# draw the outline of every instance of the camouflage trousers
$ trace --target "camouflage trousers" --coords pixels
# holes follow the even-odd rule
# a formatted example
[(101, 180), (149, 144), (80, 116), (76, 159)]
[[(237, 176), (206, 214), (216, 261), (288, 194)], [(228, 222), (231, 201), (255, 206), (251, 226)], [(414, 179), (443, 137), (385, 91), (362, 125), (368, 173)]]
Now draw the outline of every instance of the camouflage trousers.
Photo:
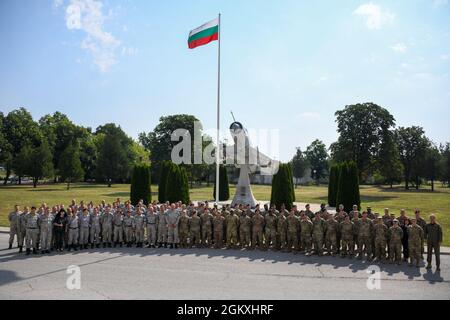
[(275, 249), (277, 246), (277, 241), (276, 230), (271, 228), (269, 228), (265, 230), (265, 242), (266, 248), (269, 248), (271, 244), (272, 244)]
[(190, 246), (194, 245), (199, 246), (201, 243), (201, 237), (200, 230), (198, 229), (191, 229), (190, 232)]
[(326, 245), (327, 251), (330, 255), (330, 253), (335, 254), (337, 253), (337, 235), (334, 233), (330, 233), (332, 234), (327, 233), (326, 238)]
[(300, 240), (301, 246), (301, 247), (305, 252), (306, 253), (310, 253), (311, 251), (312, 244), (312, 240), (311, 236), (301, 236), (301, 242)]
[(81, 227), (80, 230), (79, 240), (79, 244), (83, 245), (87, 245), (89, 241), (89, 227)]
[(68, 233), (68, 245), (76, 245), (78, 244), (79, 232), (78, 228), (72, 229), (74, 228), (69, 228)]
[(49, 250), (51, 246), (52, 236), (52, 230), (49, 228), (45, 229), (41, 229), (40, 236), (40, 240), (41, 250)]
[(114, 233), (113, 241), (116, 242), (123, 242), (123, 227), (121, 226), (114, 226), (114, 230), (113, 235)]
[(358, 238), (358, 251), (361, 256), (363, 253), (370, 257), (372, 254), (372, 241), (370, 237), (369, 236), (361, 235)]
[(352, 236), (347, 236), (349, 237), (344, 236), (341, 240), (341, 254), (342, 256), (346, 256), (347, 254), (354, 255), (354, 251), (355, 247), (354, 244), (354, 240)]
[(291, 251), (293, 247), (297, 252), (298, 248), (298, 241), (297, 232), (295, 231), (288, 231), (287, 236), (287, 250), (290, 251)]
[(125, 241), (127, 243), (131, 243), (133, 240), (133, 227), (131, 226), (126, 226), (124, 227)]
[(322, 255), (323, 251), (323, 236), (322, 234), (316, 235), (318, 234), (313, 234), (313, 240), (314, 250), (316, 254)]
[(23, 246), (26, 234), (26, 230), (24, 229), (19, 229), (17, 232), (17, 242), (19, 247), (22, 247)]
[(421, 258), (421, 241), (418, 243), (417, 243), (413, 241), (409, 241), (408, 245), (410, 261), (411, 264), (416, 263), (414, 264), (419, 265)]
[(375, 239), (375, 249), (374, 247), (375, 254), (375, 258), (379, 259), (380, 260), (385, 260), (386, 258), (386, 246), (387, 244), (385, 239)]
[(184, 229), (179, 229), (179, 234), (180, 246), (184, 248), (187, 247), (188, 243), (188, 240), (189, 234), (188, 230)]
[(146, 227), (146, 238), (149, 245), (155, 245), (156, 243), (157, 235), (156, 224), (154, 223), (148, 223)]
[(135, 229), (135, 239), (137, 243), (142, 243), (144, 240), (144, 228), (141, 226), (140, 226)]
[(103, 225), (102, 228), (102, 237), (103, 243), (110, 243), (112, 240), (112, 229), (111, 225)]
[(401, 254), (402, 252), (402, 245), (400, 241), (398, 242), (391, 241), (389, 245), (390, 258), (392, 261), (401, 262), (402, 260)]
[(36, 229), (27, 228), (26, 231), (26, 249), (31, 249), (32, 246), (33, 248), (34, 249), (38, 249), (38, 245), (39, 231), (36, 227)]
[(90, 229), (90, 243), (94, 244), (98, 244), (100, 243), (100, 239), (101, 231), (100, 225), (96, 224), (98, 225), (92, 225)]
[(252, 236), (252, 247), (257, 247), (255, 246), (262, 247), (263, 245), (263, 230), (261, 229), (253, 229)]
[(15, 236), (17, 236), (17, 240), (18, 240), (18, 236), (19, 238), (17, 227), (14, 225), (10, 227), (9, 241), (9, 245), (12, 245), (14, 241)]
[(250, 230), (241, 229), (240, 232), (240, 245), (243, 247), (249, 246), (251, 241), (251, 235)]
[(161, 243), (166, 243), (167, 241), (167, 227), (164, 225), (159, 225), (158, 230), (158, 242)]
[(214, 232), (214, 247), (217, 248), (222, 248), (223, 246), (223, 231), (221, 230)]
[(178, 229), (177, 225), (176, 227), (169, 226), (168, 231), (168, 243), (174, 244), (178, 244), (179, 242), (179, 238)]
[(280, 249), (284, 249), (286, 247), (286, 243), (287, 239), (286, 231), (282, 230), (277, 233), (277, 248)]
[(237, 244), (237, 235), (238, 237), (237, 230), (235, 229), (227, 229), (227, 246), (230, 247), (233, 245), (236, 246)]
[(202, 244), (206, 246), (206, 245), (210, 246), (212, 242), (212, 230), (210, 225), (206, 225), (202, 227)]

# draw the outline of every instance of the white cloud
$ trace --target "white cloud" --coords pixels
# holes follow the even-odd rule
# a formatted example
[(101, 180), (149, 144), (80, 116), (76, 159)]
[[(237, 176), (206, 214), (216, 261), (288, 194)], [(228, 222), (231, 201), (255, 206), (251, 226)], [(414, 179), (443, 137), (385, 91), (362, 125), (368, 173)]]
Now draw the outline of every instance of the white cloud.
[(70, 30), (80, 30), (84, 32), (86, 36), (81, 43), (81, 48), (89, 52), (93, 58), (95, 63), (102, 73), (108, 71), (117, 61), (115, 55), (116, 50), (120, 45), (120, 41), (110, 33), (104, 30), (104, 23), (107, 17), (104, 15), (102, 10), (103, 6), (102, 2), (98, 0), (71, 0), (65, 10), (66, 27)]
[(366, 25), (368, 29), (373, 30), (381, 29), (384, 25), (390, 23), (395, 19), (395, 15), (386, 10), (384, 10), (379, 6), (372, 3), (367, 3), (360, 6), (352, 13), (356, 15), (366, 17)]
[(448, 0), (433, 0), (433, 7), (437, 8), (439, 7), (446, 6), (448, 4)]
[(407, 46), (403, 43), (398, 43), (390, 47), (392, 50), (398, 53), (406, 53), (407, 49)]

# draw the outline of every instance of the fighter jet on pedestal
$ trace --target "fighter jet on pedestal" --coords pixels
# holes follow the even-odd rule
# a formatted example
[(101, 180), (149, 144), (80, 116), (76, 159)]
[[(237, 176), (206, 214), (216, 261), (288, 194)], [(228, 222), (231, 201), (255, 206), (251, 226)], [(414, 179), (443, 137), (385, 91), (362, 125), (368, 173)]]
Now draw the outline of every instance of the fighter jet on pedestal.
[(278, 169), (279, 162), (274, 160), (260, 152), (258, 149), (251, 146), (247, 130), (243, 126), (240, 122), (234, 121), (230, 126), (230, 132), (234, 141), (234, 145), (226, 146), (224, 158), (227, 164), (233, 164), (240, 169), (239, 178), (236, 188), (236, 192), (231, 205), (242, 204), (246, 205), (249, 204), (252, 208), (256, 206), (257, 202), (253, 195), (251, 188), (249, 174), (254, 173), (265, 175), (272, 175), (276, 173)]

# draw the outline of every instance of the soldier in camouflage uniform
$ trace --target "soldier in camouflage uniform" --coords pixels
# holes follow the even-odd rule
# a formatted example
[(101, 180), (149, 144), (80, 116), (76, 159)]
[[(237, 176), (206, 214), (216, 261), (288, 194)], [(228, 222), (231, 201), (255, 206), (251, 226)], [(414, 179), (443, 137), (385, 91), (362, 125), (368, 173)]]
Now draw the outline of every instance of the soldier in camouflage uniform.
[(158, 215), (158, 225), (157, 229), (158, 233), (158, 247), (161, 248), (162, 246), (167, 247), (167, 216), (166, 209), (165, 205), (161, 205), (159, 209)]
[(287, 252), (291, 252), (293, 247), (295, 254), (298, 250), (298, 242), (299, 224), (299, 220), (297, 216), (295, 214), (294, 210), (292, 210), (287, 218)]
[(427, 243), (427, 269), (431, 269), (432, 255), (433, 250), (434, 250), (436, 262), (436, 271), (440, 272), (440, 248), (443, 238), (442, 229), (440, 225), (436, 222), (436, 218), (434, 214), (430, 214), (430, 223), (427, 224), (425, 228), (425, 236)]
[(326, 222), (319, 216), (321, 215), (316, 215), (312, 222), (313, 224), (313, 230), (312, 234), (313, 236), (314, 252), (320, 256), (322, 256), (323, 252), (323, 244), (324, 236), (326, 232)]
[(358, 206), (357, 205), (353, 205), (352, 209), (353, 210), (348, 213), (350, 220), (352, 220), (354, 216), (362, 217), (361, 216), (361, 215), (358, 209)]
[(20, 213), (16, 221), (17, 236), (17, 240), (19, 249), (19, 253), (22, 253), (23, 249), (24, 240), (26, 235), (26, 231), (25, 220), (26, 215), (29, 211), (28, 207), (25, 207), (23, 212)]
[(15, 205), (15, 207), (14, 211), (9, 214), (8, 217), (9, 222), (10, 226), (9, 246), (9, 249), (12, 249), (12, 246), (14, 241), (14, 237), (17, 236), (17, 241), (19, 238), (18, 230), (19, 224), (19, 220), (21, 213), (18, 205)]
[(389, 211), (389, 208), (385, 208), (384, 211), (384, 215), (382, 216), (382, 220), (384, 224), (388, 227), (390, 227), (389, 224), (389, 223), (391, 219)]
[(401, 241), (403, 237), (403, 232), (399, 225), (398, 219), (394, 219), (393, 222), (393, 226), (389, 228), (388, 236), (389, 240), (389, 246), (390, 256), (391, 262), (397, 262), (398, 265), (400, 265), (402, 260), (401, 254), (402, 250), (402, 245)]
[(305, 210), (304, 212), (306, 216), (308, 216), (311, 221), (314, 219), (315, 215), (315, 213), (310, 210), (310, 204), (306, 204), (305, 206)]
[[(321, 218), (325, 220), (326, 221), (328, 219), (329, 213), (326, 208), (326, 204), (322, 203), (320, 206), (320, 210), (316, 213), (319, 213)], [(310, 215), (308, 215), (307, 216), (310, 220), (314, 220), (315, 215), (316, 214), (312, 215), (312, 219), (310, 218)]]
[(383, 262), (386, 260), (386, 250), (388, 234), (388, 230), (387, 226), (383, 223), (382, 217), (378, 217), (375, 221), (376, 221), (374, 225), (374, 242), (375, 246), (374, 248), (375, 252), (375, 256), (374, 261), (378, 261)]
[[(311, 255), (312, 237), (313, 224), (306, 214), (301, 214), (300, 227), (300, 244), (301, 248), (307, 257)], [(320, 212), (316, 214), (320, 215)]]
[(200, 217), (201, 219), (201, 223), (202, 243), (203, 247), (211, 247), (212, 245), (212, 225), (213, 217), (208, 209), (205, 208), (203, 214), (202, 213)]
[(365, 253), (366, 257), (367, 255), (367, 260), (371, 261), (372, 257), (372, 244), (373, 230), (373, 226), (372, 222), (368, 217), (367, 212), (363, 212), (359, 227), (358, 234), (358, 259), (362, 259)]
[(401, 209), (400, 214), (400, 215), (397, 219), (399, 223), (399, 226), (403, 226), (405, 225), (405, 221), (408, 220), (408, 217), (407, 217), (405, 209)]
[(233, 210), (227, 217), (226, 220), (226, 226), (227, 244), (227, 248), (232, 248), (232, 246), (236, 247), (238, 244), (238, 238), (239, 218)]
[(194, 243), (197, 248), (201, 246), (201, 220), (196, 210), (194, 210), (190, 222), (190, 247), (192, 247)]
[(337, 235), (339, 231), (339, 222), (331, 215), (329, 215), (328, 219), (326, 222), (326, 232), (325, 239), (327, 251), (327, 255), (328, 254), (333, 256), (338, 253), (338, 242)]
[(94, 208), (93, 212), (90, 218), (90, 238), (91, 248), (94, 248), (95, 245), (98, 249), (100, 245), (101, 226), (100, 221), (100, 217), (98, 208)]
[[(279, 212), (277, 216), (278, 216), (277, 225), (277, 249), (281, 250), (285, 250), (286, 249), (287, 237), (287, 219), (285, 215), (280, 212)], [(273, 210), (276, 208), (272, 207), (271, 209)]]
[(50, 253), (50, 246), (52, 241), (53, 219), (53, 215), (49, 213), (49, 208), (46, 208), (44, 212), (39, 218), (38, 222), (39, 222), (40, 237), (41, 251), (42, 254), (46, 253)]
[(418, 267), (420, 266), (421, 254), (421, 249), (424, 237), (424, 232), (422, 228), (417, 224), (416, 218), (411, 218), (411, 225), (409, 225), (407, 229), (408, 235), (408, 244), (410, 261), (409, 266), (412, 266), (415, 261), (415, 266)]
[(274, 214), (273, 210), (269, 210), (265, 215), (264, 220), (265, 218), (265, 248), (269, 250), (271, 243), (274, 249), (278, 248), (277, 247), (277, 223), (278, 217)]
[(186, 210), (182, 210), (179, 223), (179, 229), (180, 247), (183, 248), (187, 248), (188, 246), (189, 231), (190, 221), (191, 218), (188, 215)]
[(106, 246), (111, 247), (112, 237), (113, 225), (113, 221), (114, 217), (110, 210), (110, 206), (106, 207), (105, 211), (102, 215), (100, 220), (101, 222), (102, 236), (103, 248), (106, 248)]
[(68, 250), (74, 249), (76, 251), (78, 250), (78, 246), (79, 230), (80, 220), (75, 210), (69, 208), (70, 215), (68, 219)]
[(134, 217), (135, 233), (136, 247), (138, 247), (142, 248), (144, 244), (144, 235), (146, 224), (146, 216), (143, 211), (144, 210), (138, 210), (135, 215)]
[(179, 211), (176, 208), (174, 204), (172, 204), (170, 209), (169, 209), (167, 213), (168, 235), (168, 241), (170, 245), (170, 248), (177, 248), (179, 241), (179, 231), (178, 227), (179, 223), (180, 215)]
[(354, 236), (355, 230), (354, 223), (351, 221), (349, 216), (347, 215), (344, 220), (340, 225), (339, 229), (341, 236), (341, 257), (345, 257), (348, 255), (349, 259), (350, 258), (354, 255)]
[(125, 242), (127, 247), (132, 247), (133, 236), (134, 220), (133, 216), (131, 215), (131, 211), (129, 208), (126, 213), (126, 215), (123, 219), (123, 228), (125, 236)]
[(223, 234), (225, 218), (221, 215), (219, 211), (215, 209), (214, 212), (213, 226), (214, 228), (214, 248), (219, 249), (223, 247)]
[[(245, 212), (242, 212), (239, 218), (239, 234), (240, 244), (242, 248), (247, 248), (250, 246), (251, 240), (251, 236), (252, 220), (250, 216)], [(237, 211), (240, 212), (240, 210)]]
[(256, 246), (260, 249), (264, 247), (263, 238), (263, 234), (265, 221), (259, 210), (256, 210), (255, 213), (251, 219), (252, 223), (252, 241), (251, 248), (255, 248)]
[(150, 206), (146, 214), (146, 230), (147, 246), (148, 248), (153, 247), (153, 249), (156, 245), (157, 235), (158, 215), (154, 212), (154, 208)]
[(114, 213), (113, 220), (113, 224), (114, 230), (113, 228), (114, 240), (113, 238), (114, 243), (114, 247), (116, 247), (119, 242), (120, 247), (122, 247), (123, 237), (123, 216), (121, 210), (122, 209), (116, 209), (116, 212)]
[[(425, 220), (421, 217), (420, 212), (421, 211), (417, 209), (415, 212), (415, 216), (417, 224), (418, 225), (425, 231), (426, 224), (427, 224)], [(424, 260), (424, 246), (425, 238), (422, 242), (421, 247), (421, 259)]]
[(86, 208), (84, 208), (80, 217), (80, 230), (79, 241), (80, 249), (86, 249), (88, 248), (89, 236), (90, 231), (89, 229), (90, 221), (90, 217)]

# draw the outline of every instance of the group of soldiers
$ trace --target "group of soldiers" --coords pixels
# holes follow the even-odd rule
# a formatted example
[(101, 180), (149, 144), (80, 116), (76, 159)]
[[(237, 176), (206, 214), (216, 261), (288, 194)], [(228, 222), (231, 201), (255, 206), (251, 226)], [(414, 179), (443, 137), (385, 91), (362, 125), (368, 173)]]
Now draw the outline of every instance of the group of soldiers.
[(240, 205), (233, 207), (226, 205), (219, 208), (206, 202), (196, 204), (169, 203), (145, 205), (142, 200), (134, 207), (129, 201), (122, 203), (119, 197), (113, 204), (106, 204), (104, 200), (97, 207), (91, 202), (87, 204), (73, 200), (67, 208), (63, 205), (57, 205), (50, 208), (44, 203), (39, 207), (25, 207), (23, 213), (18, 206), (9, 214), (10, 228), (9, 248), (11, 249), (16, 235), (19, 252), (23, 251), (24, 239), (27, 254), (37, 254), (39, 249), (45, 254), (53, 250), (59, 251), (118, 246), (155, 247), (184, 248), (199, 247), (260, 249), (265, 250), (280, 250), (297, 253), (301, 252), (308, 256), (314, 254), (346, 257), (401, 264), (402, 260), (409, 256), (409, 265), (418, 267), (423, 259), (425, 241), (427, 245), (427, 268), (431, 268), (431, 258), (434, 250), (437, 270), (440, 268), (440, 247), (442, 240), (442, 230), (434, 215), (430, 215), (429, 224), (420, 216), (420, 211), (416, 210), (414, 217), (408, 218), (403, 209), (398, 218), (386, 208), (383, 216), (372, 212), (371, 207), (361, 213), (356, 205), (348, 214), (341, 204), (336, 213), (329, 213), (323, 203), (319, 212), (312, 212), (307, 204), (304, 210), (299, 210), (295, 204), (289, 212), (283, 204), (279, 211), (273, 206), (266, 205), (262, 208), (258, 205), (253, 209), (248, 206)]

